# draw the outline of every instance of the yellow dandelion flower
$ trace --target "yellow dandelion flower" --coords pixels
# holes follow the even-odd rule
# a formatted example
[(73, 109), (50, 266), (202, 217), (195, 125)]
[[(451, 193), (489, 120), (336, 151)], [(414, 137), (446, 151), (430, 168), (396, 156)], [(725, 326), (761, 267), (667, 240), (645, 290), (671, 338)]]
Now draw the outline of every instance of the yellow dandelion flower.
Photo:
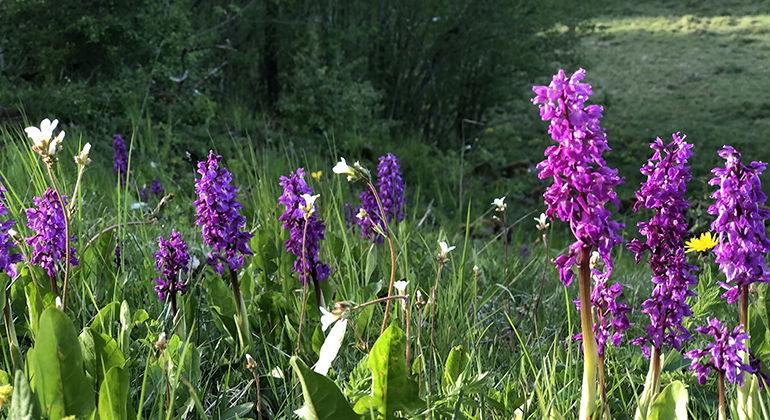
[(685, 246), (685, 252), (687, 253), (695, 251), (702, 252), (710, 250), (718, 244), (718, 238), (710, 232), (706, 232), (697, 237), (686, 241)]
[(311, 176), (315, 181), (320, 180), (323, 174), (323, 172), (319, 170), (320, 171), (311, 172)]

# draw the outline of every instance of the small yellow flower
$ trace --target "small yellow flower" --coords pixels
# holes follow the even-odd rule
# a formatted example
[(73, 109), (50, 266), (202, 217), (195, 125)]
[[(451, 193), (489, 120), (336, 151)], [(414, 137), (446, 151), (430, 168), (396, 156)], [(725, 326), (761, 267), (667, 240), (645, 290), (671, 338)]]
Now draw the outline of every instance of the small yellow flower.
[(320, 171), (311, 172), (311, 176), (314, 180), (319, 181), (323, 174), (323, 172), (319, 170)]
[(710, 232), (705, 232), (699, 237), (688, 240), (685, 244), (685, 252), (687, 253), (695, 251), (702, 252), (707, 251), (715, 247), (718, 243), (717, 237)]

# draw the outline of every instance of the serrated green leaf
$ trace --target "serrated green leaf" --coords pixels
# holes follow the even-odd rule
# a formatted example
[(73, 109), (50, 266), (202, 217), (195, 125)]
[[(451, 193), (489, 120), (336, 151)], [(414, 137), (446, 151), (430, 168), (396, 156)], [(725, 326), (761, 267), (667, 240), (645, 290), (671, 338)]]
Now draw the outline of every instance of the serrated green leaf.
[(108, 370), (104, 378), (104, 382), (100, 385), (98, 411), (100, 420), (123, 420), (128, 418), (127, 402), (129, 395), (129, 378), (127, 370), (121, 367), (115, 366)]
[(40, 317), (38, 333), (31, 362), (34, 379), (34, 390), (43, 413), (51, 420), (57, 420), (68, 415), (86, 417), (94, 411), (94, 398), (93, 385), (85, 376), (81, 347), (73, 323), (62, 311), (52, 307), (45, 310)]
[(360, 414), (375, 412), (387, 419), (397, 418), (396, 412), (407, 414), (414, 412), (422, 405), (417, 384), (409, 378), (404, 356), (405, 348), (405, 335), (401, 329), (392, 325), (378, 338), (369, 355), (369, 365), (372, 375), (372, 394), (359, 400), (354, 407), (355, 411)]
[(687, 420), (687, 413), (688, 393), (685, 385), (679, 381), (674, 381), (663, 389), (655, 399), (651, 406), (647, 420)]
[(351, 408), (349, 404), (335, 383), (330, 379), (311, 370), (296, 356), (291, 358), (290, 363), (299, 378), (301, 385), (305, 404), (301, 409), (297, 410), (297, 414), (306, 420), (336, 420), (361, 419)]

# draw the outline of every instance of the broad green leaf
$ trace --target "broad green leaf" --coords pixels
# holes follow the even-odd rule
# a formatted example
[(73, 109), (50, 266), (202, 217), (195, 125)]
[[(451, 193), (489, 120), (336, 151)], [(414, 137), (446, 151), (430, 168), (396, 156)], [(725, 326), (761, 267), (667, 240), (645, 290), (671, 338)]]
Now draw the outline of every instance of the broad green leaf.
[(94, 318), (93, 322), (91, 323), (90, 328), (96, 331), (107, 333), (109, 330), (110, 325), (115, 319), (115, 313), (119, 307), (119, 302), (111, 302), (100, 309)]
[(449, 389), (455, 386), (459, 377), (464, 371), (469, 360), (469, 356), (462, 346), (455, 346), (450, 352), (447, 358), (443, 378), (443, 385), (445, 389)]
[(386, 419), (398, 418), (394, 413), (399, 411), (407, 415), (418, 409), (422, 404), (419, 398), (417, 384), (408, 377), (406, 364), (404, 356), (405, 348), (405, 336), (402, 330), (395, 326), (389, 326), (378, 339), (374, 345), (369, 355), (369, 365), (372, 375), (372, 395), (359, 399), (354, 408), (358, 414), (365, 414), (374, 411)]
[(17, 370), (15, 374), (13, 394), (11, 400), (11, 405), (8, 417), (9, 420), (32, 420), (39, 419), (40, 415), (33, 395), (26, 377), (21, 370)]
[(34, 390), (40, 403), (41, 411), (52, 420), (57, 420), (68, 415), (74, 415), (78, 417), (87, 417), (94, 409), (94, 396), (93, 385), (85, 376), (81, 347), (73, 323), (62, 311), (52, 307), (45, 310), (40, 317), (38, 334), (36, 340), (31, 366), (34, 378)]
[(96, 386), (101, 386), (107, 372), (114, 367), (122, 367), (125, 363), (125, 358), (123, 354), (120, 350), (116, 341), (110, 337), (106, 335), (88, 328), (83, 331), (79, 337), (80, 344), (86, 371), (96, 382)]
[(364, 281), (364, 283), (369, 283), (371, 277), (377, 266), (378, 260), (378, 255), (377, 246), (374, 244), (372, 244), (367, 255), (366, 262)]
[(349, 404), (337, 386), (332, 380), (309, 369), (297, 356), (291, 358), (290, 363), (299, 378), (302, 389), (305, 405), (295, 412), (302, 418), (306, 420), (336, 420), (361, 419), (351, 408)]
[(649, 414), (647, 420), (687, 420), (687, 413), (688, 393), (685, 385), (679, 381), (674, 381), (663, 389), (654, 401), (650, 408)]
[(128, 418), (127, 402), (129, 395), (129, 378), (127, 370), (117, 366), (110, 369), (105, 376), (104, 381), (100, 386), (98, 411), (100, 420), (123, 420)]

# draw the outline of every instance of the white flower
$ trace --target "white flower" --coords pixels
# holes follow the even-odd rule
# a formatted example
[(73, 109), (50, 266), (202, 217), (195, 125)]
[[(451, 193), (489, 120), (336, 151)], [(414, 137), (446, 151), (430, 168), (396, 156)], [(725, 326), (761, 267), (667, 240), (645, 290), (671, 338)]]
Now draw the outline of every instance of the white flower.
[(447, 243), (443, 241), (439, 241), (440, 250), (438, 256), (438, 257), (442, 259), (446, 259), (448, 257), (448, 253), (456, 248), (455, 246), (448, 246), (448, 244)]
[(150, 165), (153, 169), (158, 167), (158, 163), (153, 161), (152, 162), (151, 160)]
[(600, 255), (598, 251), (593, 251), (590, 257), (589, 264), (589, 266), (592, 270), (597, 269), (602, 269), (604, 265), (604, 262)]
[(89, 156), (91, 147), (90, 143), (86, 143), (81, 151), (78, 155), (75, 155), (74, 159), (77, 165), (81, 166), (85, 166), (92, 162)]
[(347, 319), (344, 319), (334, 325), (325, 340), (319, 352), (319, 357), (318, 362), (314, 365), (313, 370), (319, 374), (326, 375), (338, 353), (342, 344), (348, 321)]
[(408, 284), (408, 281), (403, 280), (394, 282), (394, 286), (396, 289), (399, 295), (404, 295), (406, 291), (406, 288)]
[(251, 355), (247, 353), (246, 356), (246, 368), (250, 370), (254, 370), (257, 367), (256, 362)]
[(337, 314), (330, 312), (323, 307), (318, 307), (322, 315), (321, 320), (322, 330), (325, 331), (330, 325), (334, 323), (342, 317), (342, 314)]
[[(40, 128), (32, 126), (25, 128), (25, 131), (30, 139), (37, 145), (38, 144), (46, 143), (51, 140), (54, 130), (58, 124), (58, 120), (56, 119), (52, 122), (47, 118), (40, 122)], [(64, 135), (63, 132), (59, 134), (63, 138)]]
[(495, 207), (495, 211), (499, 212), (503, 212), (507, 209), (507, 205), (505, 202), (505, 196), (504, 196), (500, 198), (495, 198), (491, 204), (491, 205)]
[(536, 224), (537, 228), (537, 229), (542, 231), (548, 228), (550, 225), (547, 221), (547, 217), (545, 213), (541, 213), (539, 217), (534, 218), (534, 220), (538, 223)]
[(308, 194), (302, 194), (301, 196), (305, 202), (305, 206), (301, 206), (301, 209), (305, 215), (305, 217), (311, 216), (315, 211), (315, 202), (321, 194), (312, 195)]
[(275, 367), (271, 370), (270, 375), (273, 377), (279, 379), (284, 379), (284, 375), (282, 371), (279, 367)]
[(61, 297), (57, 296), (56, 295), (55, 301), (55, 305), (57, 309), (62, 310), (63, 306)]
[(340, 160), (332, 169), (334, 173), (338, 174), (347, 175), (348, 182), (352, 180), (355, 174), (355, 171), (353, 167), (349, 166), (346, 162), (344, 158), (340, 158)]
[(363, 220), (367, 218), (368, 214), (366, 210), (362, 207), (361, 207), (356, 215), (356, 218), (360, 220)]

